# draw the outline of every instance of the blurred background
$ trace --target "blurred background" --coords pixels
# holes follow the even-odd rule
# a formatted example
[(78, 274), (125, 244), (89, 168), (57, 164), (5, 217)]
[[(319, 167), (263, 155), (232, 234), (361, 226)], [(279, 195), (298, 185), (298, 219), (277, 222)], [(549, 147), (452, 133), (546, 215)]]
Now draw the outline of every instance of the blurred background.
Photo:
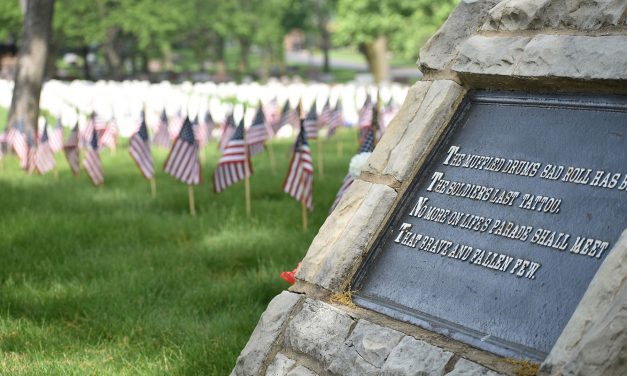
[[(46, 77), (64, 80), (113, 80), (134, 79), (181, 82), (266, 80), (271, 77), (299, 77), (327, 82), (344, 82), (352, 80), (367, 82), (394, 81), (409, 83), (420, 77), (415, 64), (421, 46), (446, 18), (459, 0), (130, 0), (57, 0), (54, 9), (52, 40), (46, 71)], [(0, 7), (0, 77), (13, 79), (23, 17), (19, 1), (2, 0)]]

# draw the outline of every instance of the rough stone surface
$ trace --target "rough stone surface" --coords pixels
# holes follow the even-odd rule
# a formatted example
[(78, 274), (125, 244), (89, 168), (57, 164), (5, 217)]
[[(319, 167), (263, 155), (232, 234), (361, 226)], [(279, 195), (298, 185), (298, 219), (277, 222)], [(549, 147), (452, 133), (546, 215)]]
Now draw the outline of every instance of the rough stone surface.
[(298, 272), (296, 278), (316, 284), (330, 290), (339, 290), (346, 281), (350, 278), (349, 271), (364, 255), (367, 245), (392, 207), (397, 193), (388, 186), (356, 180), (351, 186), (338, 206), (327, 219), (314, 239)]
[(443, 70), (456, 57), (457, 53), (456, 47), (464, 40), (476, 33), (478, 28), (487, 20), (489, 10), (500, 1), (498, 0), (480, 0), (476, 1), (463, 1), (457, 6), (443, 25), (427, 42), (420, 51), (420, 69), (425, 73), (431, 70)]
[(464, 42), (459, 48), (459, 55), (457, 60), (452, 69), (457, 72), (508, 76), (513, 75), (516, 64), (522, 57), (525, 47), (531, 38), (525, 37), (490, 37), (479, 35), (475, 35)]
[(540, 369), (542, 375), (623, 375), (627, 374), (627, 288), (625, 281), (627, 274), (627, 230), (625, 230), (616, 244), (608, 254), (594, 277), (575, 312)]
[(381, 370), (381, 375), (390, 376), (403, 375), (412, 376), (443, 375), (446, 364), (452, 358), (453, 354), (422, 341), (418, 340), (406, 335), (401, 341), (392, 351)]
[(488, 19), (482, 27), (482, 31), (514, 31), (550, 28), (558, 29), (596, 30), (605, 27), (618, 26), (621, 18), (627, 8), (627, 2), (623, 0), (504, 0), (490, 10)]
[(293, 307), (302, 299), (301, 295), (284, 291), (273, 299), (269, 304), (259, 321), (248, 342), (237, 359), (235, 367), (232, 374), (239, 376), (246, 376), (259, 374), (262, 364), (270, 351), (272, 346), (279, 334)]
[(296, 362), (288, 357), (281, 353), (278, 353), (275, 358), (272, 362), (268, 367), (266, 371), (266, 376), (285, 376), (294, 366)]
[(446, 374), (446, 376), (502, 376), (499, 373), (492, 371), (478, 364), (462, 358), (458, 360), (454, 367), (452, 371)]
[(627, 79), (627, 36), (612, 36), (596, 37), (552, 35), (537, 35), (527, 45), (522, 56), (513, 73), (517, 76), (536, 77), (566, 77), (586, 80), (593, 79)]
[(298, 366), (292, 370), (286, 375), (288, 376), (318, 376), (318, 374), (303, 366)]
[(387, 127), (385, 133), (369, 158), (365, 172), (370, 175), (381, 175), (387, 165), (390, 155), (401, 140), (406, 131), (409, 124), (414, 120), (427, 93), (431, 85), (431, 81), (419, 81), (410, 88), (402, 105), (397, 114)]
[(532, 38), (526, 37), (490, 37), (478, 35), (470, 38), (460, 46), (460, 55), (452, 69), (459, 73), (539, 78), (559, 77), (586, 80), (622, 80), (627, 79), (627, 36), (608, 36), (600, 37), (557, 35), (538, 35)]
[(307, 299), (302, 309), (292, 320), (289, 324), (285, 333), (285, 346), (291, 348), (296, 351), (307, 355), (319, 361), (326, 367), (332, 362), (334, 356), (343, 345), (347, 337), (354, 322), (350, 317), (339, 310), (327, 304), (315, 300)]
[(404, 335), (401, 333), (364, 320), (360, 320), (355, 327), (345, 344), (336, 355), (329, 367), (330, 371), (339, 375), (377, 375), (391, 351), (400, 341)]
[[(415, 167), (419, 165), (429, 153), (429, 147), (437, 142), (438, 137), (445, 128), (456, 109), (465, 91), (461, 86), (452, 81), (446, 80), (438, 80), (432, 82), (415, 116), (407, 126), (406, 130), (396, 146), (390, 153), (387, 164), (381, 174), (392, 176), (401, 183), (410, 178)], [(369, 163), (367, 171), (372, 171), (372, 167)]]

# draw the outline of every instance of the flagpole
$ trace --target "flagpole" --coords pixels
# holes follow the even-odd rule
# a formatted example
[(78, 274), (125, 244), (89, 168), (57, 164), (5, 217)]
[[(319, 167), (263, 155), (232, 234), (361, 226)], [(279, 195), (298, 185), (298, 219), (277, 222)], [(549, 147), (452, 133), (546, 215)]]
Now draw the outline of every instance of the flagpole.
[(152, 198), (156, 198), (157, 191), (156, 190), (156, 181), (154, 177), (153, 176), (150, 180), (151, 194)]
[(317, 140), (318, 163), (319, 171), (319, 176), (321, 180), (324, 178), (324, 174), (323, 151), (322, 138), (319, 137)]
[(301, 193), (302, 191), (301, 205), (302, 219), (303, 231), (306, 232), (308, 228), (308, 217), (306, 200), (305, 191), (305, 174), (302, 174), (301, 181)]
[(189, 184), (188, 187), (188, 194), (189, 204), (190, 214), (192, 217), (196, 216), (195, 204), (194, 199), (194, 192), (193, 185)]
[(343, 141), (341, 138), (337, 144), (337, 151), (338, 157), (342, 157), (343, 155)]
[(308, 219), (307, 206), (305, 200), (303, 200), (305, 199), (301, 200), (302, 218), (303, 231), (306, 232), (308, 229)]
[[(243, 139), (245, 159), (246, 160), (245, 171), (246, 175), (245, 180), (245, 194), (246, 214), (249, 219), (251, 215), (250, 185), (250, 181), (249, 176), (250, 176), (249, 163), (249, 151), (247, 141), (247, 132), (245, 126), (243, 126)], [(246, 118), (245, 117), (246, 111), (246, 105), (244, 104), (243, 112), (242, 115), (242, 119)]]

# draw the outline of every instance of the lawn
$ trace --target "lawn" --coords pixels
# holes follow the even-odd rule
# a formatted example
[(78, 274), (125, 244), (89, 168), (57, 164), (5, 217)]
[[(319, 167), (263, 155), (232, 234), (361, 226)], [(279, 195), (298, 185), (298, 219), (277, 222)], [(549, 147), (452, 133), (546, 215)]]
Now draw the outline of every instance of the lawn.
[[(314, 197), (315, 209), (310, 215), (310, 229), (302, 231), (300, 205), (280, 190), (291, 153), (289, 140), (273, 142), (278, 172), (273, 176), (267, 153), (254, 157), (254, 175), (251, 179), (252, 217), (246, 219), (243, 182), (216, 196), (211, 190), (210, 177), (218, 157), (215, 142), (206, 149), (207, 161), (203, 167), (203, 184), (195, 189), (198, 215), (193, 218), (188, 214), (187, 187), (161, 172), (157, 174), (158, 196), (154, 200), (150, 197), (148, 184), (140, 175), (124, 146), (115, 153), (104, 151), (102, 155), (106, 181), (103, 189), (94, 188), (84, 173), (76, 178), (72, 176), (62, 155), (57, 155), (58, 181), (53, 175), (29, 176), (19, 170), (15, 156), (6, 157), (0, 175), (0, 366), (1, 375), (225, 375), (229, 373), (267, 303), (288, 284), (278, 277), (279, 272), (290, 269), (301, 259), (323, 221), (345, 174), (356, 140), (354, 131), (346, 129), (325, 144), (325, 178), (316, 177)], [(160, 170), (166, 155), (166, 150), (156, 150), (156, 164)], [(336, 146), (339, 141), (345, 146), (343, 156), (338, 155)], [(315, 162), (317, 146), (314, 140), (312, 147)]]

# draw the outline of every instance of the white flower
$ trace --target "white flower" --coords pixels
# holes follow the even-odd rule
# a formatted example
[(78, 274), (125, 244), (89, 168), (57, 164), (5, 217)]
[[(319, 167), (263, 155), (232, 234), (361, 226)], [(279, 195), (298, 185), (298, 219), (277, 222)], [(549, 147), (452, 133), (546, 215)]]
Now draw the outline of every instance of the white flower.
[(349, 173), (353, 178), (357, 178), (360, 174), (362, 170), (366, 167), (367, 161), (369, 157), (372, 153), (370, 152), (363, 152), (354, 156), (351, 160), (349, 166)]

